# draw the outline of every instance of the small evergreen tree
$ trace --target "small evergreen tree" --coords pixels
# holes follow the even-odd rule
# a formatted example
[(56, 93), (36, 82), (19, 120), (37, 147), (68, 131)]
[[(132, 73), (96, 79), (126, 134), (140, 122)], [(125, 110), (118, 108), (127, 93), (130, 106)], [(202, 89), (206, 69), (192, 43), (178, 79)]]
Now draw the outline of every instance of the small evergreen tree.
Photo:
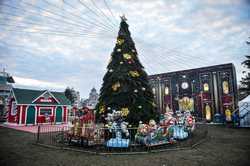
[(67, 87), (64, 92), (64, 93), (66, 97), (71, 103), (72, 106), (75, 102), (77, 98), (76, 94), (76, 90), (75, 92), (74, 88), (71, 88)]
[[(243, 71), (243, 75), (244, 75), (242, 78), (240, 88), (240, 96), (244, 96), (244, 97), (248, 95), (250, 95), (250, 70), (249, 72), (250, 66), (250, 55), (246, 55), (245, 58), (246, 56), (246, 60), (242, 62), (242, 64), (246, 69), (247, 70)], [(249, 45), (250, 45), (250, 42), (247, 41), (246, 44)]]
[(158, 116), (153, 101), (154, 100), (152, 90), (149, 84), (147, 74), (144, 69), (138, 58), (137, 53), (134, 42), (131, 37), (128, 28), (128, 24), (126, 23), (126, 19), (123, 15), (120, 25), (120, 29), (118, 34), (117, 41), (115, 47), (112, 52), (110, 61), (107, 67), (107, 72), (104, 77), (102, 86), (97, 106), (96, 107), (96, 117), (97, 121), (105, 123), (105, 117), (107, 117), (107, 113), (112, 113), (113, 110), (120, 111), (124, 119), (132, 125), (138, 125), (139, 121), (147, 122), (151, 119), (157, 120)]

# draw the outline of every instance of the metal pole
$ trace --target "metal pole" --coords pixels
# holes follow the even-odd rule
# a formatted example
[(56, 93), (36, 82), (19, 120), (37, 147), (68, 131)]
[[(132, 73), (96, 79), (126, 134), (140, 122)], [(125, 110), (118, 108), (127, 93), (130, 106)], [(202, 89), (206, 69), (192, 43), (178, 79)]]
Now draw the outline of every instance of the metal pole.
[(40, 139), (40, 125), (38, 125), (37, 140), (35, 141), (38, 143)]

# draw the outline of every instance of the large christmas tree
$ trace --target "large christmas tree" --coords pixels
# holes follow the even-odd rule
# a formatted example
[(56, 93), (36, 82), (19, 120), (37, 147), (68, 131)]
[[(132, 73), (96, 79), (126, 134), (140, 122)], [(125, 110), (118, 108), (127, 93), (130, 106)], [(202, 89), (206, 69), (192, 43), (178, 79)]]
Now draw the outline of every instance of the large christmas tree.
[(104, 77), (102, 87), (100, 93), (99, 101), (96, 108), (96, 118), (98, 122), (105, 122), (105, 117), (106, 119), (108, 113), (111, 113), (115, 111), (120, 111), (122, 116), (124, 120), (128, 122), (132, 125), (138, 125), (139, 121), (147, 122), (151, 119), (157, 120), (158, 117), (153, 100), (153, 94), (150, 86), (148, 80), (148, 76), (138, 58), (137, 53), (135, 46), (128, 29), (128, 25), (126, 22), (125, 16), (121, 17), (120, 29), (118, 35), (116, 44), (114, 49), (111, 55), (110, 61), (107, 67), (107, 72)]

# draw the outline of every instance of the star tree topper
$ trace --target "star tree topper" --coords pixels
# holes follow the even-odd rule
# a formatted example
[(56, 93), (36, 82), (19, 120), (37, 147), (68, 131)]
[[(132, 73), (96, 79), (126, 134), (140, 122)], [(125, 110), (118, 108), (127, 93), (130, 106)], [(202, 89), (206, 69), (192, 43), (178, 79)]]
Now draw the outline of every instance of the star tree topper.
[(127, 19), (128, 18), (126, 18), (124, 13), (121, 17), (120, 15), (121, 20), (125, 21), (126, 23)]

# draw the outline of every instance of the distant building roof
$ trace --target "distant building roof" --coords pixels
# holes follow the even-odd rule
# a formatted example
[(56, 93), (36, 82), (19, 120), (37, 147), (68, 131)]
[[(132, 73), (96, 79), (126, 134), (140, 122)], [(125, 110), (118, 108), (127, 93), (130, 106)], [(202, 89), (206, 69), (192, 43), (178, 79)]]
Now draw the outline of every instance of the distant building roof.
[[(44, 93), (48, 90), (37, 90), (25, 89), (13, 88), (13, 92), (18, 104), (32, 104), (33, 101)], [(60, 105), (70, 105), (70, 101), (68, 100), (64, 94), (64, 92), (56, 92), (48, 91), (49, 92), (60, 102)], [(45, 104), (57, 105), (58, 104), (52, 103), (42, 103)]]
[(0, 72), (0, 84), (15, 83), (15, 82), (12, 76), (11, 76), (7, 73), (4, 71), (5, 72)]
[(15, 82), (12, 76), (11, 76), (7, 77), (8, 84), (9, 83), (15, 83)]

